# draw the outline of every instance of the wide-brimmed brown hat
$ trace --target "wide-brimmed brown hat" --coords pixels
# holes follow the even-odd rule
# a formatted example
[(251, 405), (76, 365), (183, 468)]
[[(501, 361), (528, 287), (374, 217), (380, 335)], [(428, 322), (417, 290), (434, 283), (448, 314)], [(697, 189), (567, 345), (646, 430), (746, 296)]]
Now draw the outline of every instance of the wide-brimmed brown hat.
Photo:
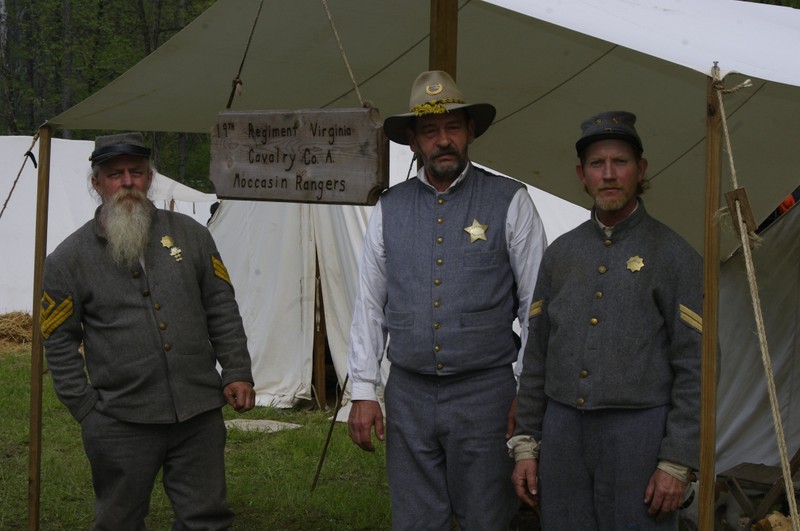
[(408, 145), (407, 129), (413, 127), (414, 120), (419, 116), (434, 114), (442, 114), (459, 109), (465, 109), (469, 117), (475, 121), (475, 139), (484, 133), (492, 123), (497, 112), (493, 105), (486, 103), (466, 103), (463, 93), (458, 88), (455, 82), (447, 72), (441, 71), (426, 71), (419, 75), (412, 86), (409, 104), (410, 112), (387, 117), (384, 121), (384, 130), (389, 139), (399, 144)]

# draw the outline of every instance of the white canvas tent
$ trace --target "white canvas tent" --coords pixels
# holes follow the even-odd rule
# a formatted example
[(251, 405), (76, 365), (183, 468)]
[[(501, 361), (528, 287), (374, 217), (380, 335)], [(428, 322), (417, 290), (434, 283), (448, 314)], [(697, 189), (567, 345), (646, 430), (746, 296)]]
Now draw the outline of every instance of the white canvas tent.
[[(0, 314), (15, 311), (31, 312), (33, 300), (34, 244), (35, 238), (35, 210), (37, 187), (37, 170), (28, 159), (10, 197), (14, 181), (23, 165), (25, 152), (31, 148), (32, 138), (24, 136), (0, 137), (0, 205), (9, 199), (6, 209), (0, 219), (0, 239), (4, 250), (0, 255)], [(55, 162), (51, 174), (51, 190), (49, 203), (48, 252), (52, 251), (63, 239), (91, 218), (99, 202), (90, 193), (88, 175), (90, 167), (88, 159), (93, 149), (93, 142), (86, 141), (54, 139), (52, 145), (52, 156)], [(203, 223), (209, 218), (209, 206), (216, 200), (215, 194), (205, 194), (175, 181), (161, 174), (156, 174), (150, 197), (159, 208), (171, 209), (191, 216)], [(32, 153), (38, 152), (34, 146)]]
[[(779, 454), (770, 412), (771, 408), (759, 347), (742, 253), (737, 252), (722, 264), (720, 278), (720, 345), (724, 356), (719, 375), (717, 421), (717, 472), (723, 472), (742, 462), (759, 463), (777, 467)], [(800, 385), (800, 359), (798, 355), (800, 319), (800, 209), (796, 205), (763, 232), (761, 244), (753, 250), (754, 267), (759, 279), (759, 292), (782, 421), (790, 457), (800, 448)]]

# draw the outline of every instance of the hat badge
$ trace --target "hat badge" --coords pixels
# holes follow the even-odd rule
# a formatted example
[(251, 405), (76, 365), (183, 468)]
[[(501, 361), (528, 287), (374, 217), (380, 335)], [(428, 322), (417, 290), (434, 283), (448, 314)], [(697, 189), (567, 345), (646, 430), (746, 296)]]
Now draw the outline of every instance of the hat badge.
[(436, 84), (427, 85), (425, 89), (426, 94), (431, 95), (431, 96), (436, 95), (442, 92), (443, 90), (443, 85), (440, 83)]

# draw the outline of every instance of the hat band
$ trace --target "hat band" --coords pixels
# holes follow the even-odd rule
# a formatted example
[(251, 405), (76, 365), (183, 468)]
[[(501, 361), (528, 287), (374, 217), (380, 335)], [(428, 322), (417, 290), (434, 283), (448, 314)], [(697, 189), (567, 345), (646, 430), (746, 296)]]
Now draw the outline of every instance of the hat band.
[(150, 154), (150, 149), (145, 147), (133, 144), (114, 144), (108, 146), (96, 149), (92, 153), (89, 160), (93, 161), (99, 158), (110, 158), (108, 157), (103, 157), (110, 154), (114, 156), (121, 155), (128, 155), (146, 158), (149, 158)]
[(417, 106), (413, 107), (412, 111), (417, 116), (432, 114), (443, 114), (449, 111), (444, 105), (452, 103), (461, 104), (465, 103), (464, 100), (458, 99), (445, 99), (443, 100), (433, 100)]

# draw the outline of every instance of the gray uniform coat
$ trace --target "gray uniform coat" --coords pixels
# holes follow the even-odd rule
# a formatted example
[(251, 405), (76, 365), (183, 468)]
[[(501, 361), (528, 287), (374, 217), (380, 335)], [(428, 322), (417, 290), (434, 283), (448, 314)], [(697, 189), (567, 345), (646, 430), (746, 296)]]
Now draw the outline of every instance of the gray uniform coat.
[[(46, 259), (40, 321), (46, 355), (57, 395), (79, 421), (93, 408), (110, 417), (134, 423), (167, 423), (182, 421), (225, 404), (222, 388), (233, 381), (253, 382), (245, 334), (230, 280), (211, 236), (206, 228), (187, 216), (154, 208), (150, 239), (144, 257), (144, 265), (120, 266), (113, 262), (106, 250), (107, 242), (96, 216), (69, 237)], [(78, 349), (82, 341), (86, 360)], [(216, 368), (218, 361), (222, 368), (221, 377)]]

